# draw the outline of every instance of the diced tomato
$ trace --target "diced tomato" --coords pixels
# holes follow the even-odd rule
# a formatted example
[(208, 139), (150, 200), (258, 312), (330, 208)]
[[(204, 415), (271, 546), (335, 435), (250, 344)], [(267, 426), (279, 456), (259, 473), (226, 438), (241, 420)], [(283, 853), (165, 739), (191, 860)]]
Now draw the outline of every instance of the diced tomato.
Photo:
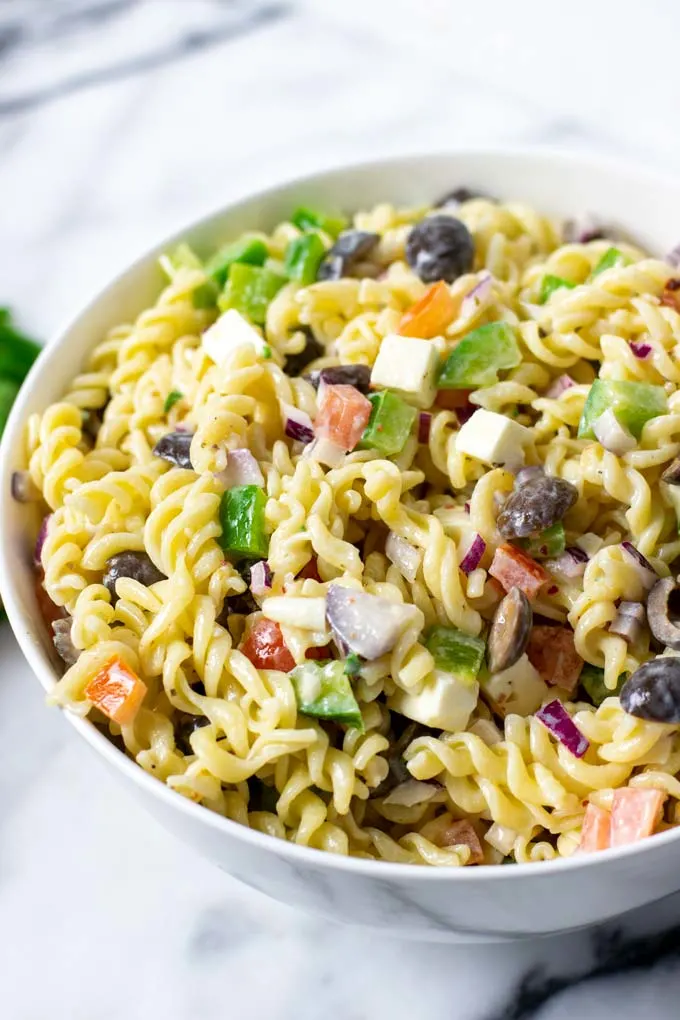
[(416, 302), (405, 312), (400, 321), (397, 331), (400, 335), (428, 339), (441, 335), (457, 314), (460, 302), (456, 302), (452, 296), (448, 287), (444, 281), (439, 281), (430, 286), (421, 299)]
[(321, 661), (333, 658), (331, 645), (326, 645), (328, 646), (318, 647), (314, 646), (307, 649), (304, 657), (309, 660), (317, 660)]
[(664, 791), (651, 788), (626, 788), (614, 790), (611, 818), (611, 847), (633, 843), (652, 834), (660, 818), (666, 795)]
[(467, 819), (452, 821), (442, 832), (437, 841), (438, 845), (445, 847), (460, 845), (467, 845), (471, 850), (468, 865), (484, 863), (484, 853), (478, 836), (471, 823)]
[(608, 812), (593, 804), (588, 802), (583, 824), (579, 848), (579, 852), (591, 852), (606, 849), (610, 846), (611, 816)]
[(469, 397), (473, 390), (469, 389), (442, 389), (437, 391), (435, 402), (436, 406), (444, 409), (451, 410), (471, 409), (473, 412), (476, 408), (469, 402)]
[(252, 627), (240, 649), (256, 668), (276, 670), (288, 672), (295, 667), (295, 662), (291, 653), (285, 643), (279, 624), (263, 617), (256, 622)]
[(532, 628), (527, 650), (529, 660), (539, 673), (546, 684), (559, 687), (572, 693), (576, 688), (584, 662), (575, 650), (573, 631), (569, 628), (538, 625)]
[(312, 557), (304, 567), (299, 572), (296, 576), (296, 579), (312, 579), (321, 583), (322, 579), (319, 575), (317, 561), (316, 557)]
[(345, 384), (323, 385), (320, 397), (319, 409), (315, 422), (315, 432), (318, 437), (328, 439), (346, 451), (353, 450), (361, 438), (369, 420), (372, 409), (371, 402), (353, 386)]
[(113, 721), (121, 725), (125, 725), (131, 722), (137, 713), (147, 691), (145, 683), (118, 657), (113, 657), (86, 686), (84, 692), (90, 702)]
[(518, 587), (526, 594), (529, 599), (535, 598), (543, 584), (550, 579), (550, 575), (533, 559), (515, 547), (509, 544), (504, 544), (496, 550), (492, 563), (488, 572), (499, 581), (507, 593), (513, 587)]

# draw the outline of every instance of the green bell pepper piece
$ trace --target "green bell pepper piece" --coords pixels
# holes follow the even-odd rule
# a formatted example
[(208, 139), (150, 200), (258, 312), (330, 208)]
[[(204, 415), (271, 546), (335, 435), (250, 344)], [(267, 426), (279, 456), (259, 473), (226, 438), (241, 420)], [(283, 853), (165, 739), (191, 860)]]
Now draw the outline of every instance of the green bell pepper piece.
[[(204, 271), (204, 267), (199, 257), (187, 243), (181, 243), (173, 251), (163, 254), (159, 259), (159, 263), (163, 271), (170, 281), (173, 281), (179, 270), (185, 268)], [(212, 280), (208, 280), (195, 288), (192, 295), (192, 303), (196, 309), (206, 309), (215, 307), (218, 295), (218, 288)]]
[(512, 327), (504, 322), (493, 322), (477, 328), (465, 335), (451, 352), (441, 368), (438, 383), (440, 389), (462, 389), (495, 384), (500, 370), (513, 368), (520, 364), (521, 356)]
[(216, 252), (206, 263), (205, 269), (208, 276), (212, 278), (219, 286), (223, 286), (227, 280), (232, 264), (240, 263), (258, 266), (263, 266), (268, 256), (268, 250), (266, 245), (260, 238), (245, 236), (238, 240), (225, 245)]
[(402, 451), (411, 433), (416, 415), (416, 409), (410, 406), (398, 396), (387, 389), (367, 396), (372, 405), (370, 418), (359, 444), (360, 449), (375, 449), (386, 456), (396, 455)]
[(222, 494), (219, 511), (222, 533), (219, 542), (225, 552), (237, 558), (250, 558), (261, 559), (267, 556), (269, 541), (265, 529), (265, 515), (266, 495), (261, 487), (252, 484), (232, 487)]
[(595, 707), (599, 707), (607, 697), (617, 696), (629, 675), (626, 671), (619, 676), (615, 690), (609, 690), (604, 683), (604, 670), (585, 662), (579, 677), (579, 683)]
[(536, 536), (527, 538), (521, 542), (522, 546), (534, 559), (549, 558), (558, 556), (565, 551), (566, 543), (564, 527), (562, 522), (558, 522)]
[(348, 219), (340, 214), (328, 214), (321, 211), (306, 207), (299, 207), (292, 215), (291, 222), (300, 229), (305, 231), (309, 230), (320, 229), (335, 238), (349, 225)]
[(543, 277), (539, 294), (538, 303), (542, 305), (546, 303), (554, 291), (563, 288), (573, 289), (576, 284), (563, 278), (549, 274)]
[(325, 254), (325, 247), (318, 233), (312, 232), (301, 236), (290, 241), (286, 248), (284, 260), (284, 268), (288, 278), (299, 281), (304, 287), (316, 281), (318, 268)]
[(242, 263), (234, 263), (231, 267), (226, 286), (218, 301), (219, 309), (224, 312), (232, 307), (256, 324), (263, 325), (266, 319), (267, 308), (277, 293), (287, 283), (286, 278), (267, 269)]
[(183, 398), (183, 395), (180, 391), (174, 390), (167, 394), (164, 404), (163, 409), (165, 413), (168, 413), (175, 404)]
[(311, 660), (295, 668), (289, 673), (295, 692), (299, 710), (302, 714), (343, 723), (360, 730), (364, 728), (361, 711), (355, 697), (343, 662), (339, 660), (332, 660), (325, 663)]
[(19, 384), (13, 380), (0, 378), (0, 436), (2, 435), (12, 406), (19, 391)]
[(470, 682), (475, 680), (482, 666), (485, 650), (485, 642), (480, 638), (469, 635), (455, 628), (442, 626), (433, 626), (425, 636), (425, 645), (434, 658), (436, 667)]
[(668, 413), (667, 397), (663, 387), (644, 383), (596, 379), (592, 384), (585, 403), (578, 428), (578, 438), (595, 439), (593, 425), (608, 408), (612, 409), (619, 423), (639, 439), (644, 425), (649, 419)]
[(345, 658), (344, 669), (345, 674), (350, 677), (355, 677), (359, 675), (362, 667), (362, 661), (356, 653), (351, 653)]
[(611, 268), (624, 266), (630, 264), (630, 259), (615, 247), (610, 247), (604, 254), (592, 270), (590, 278), (591, 280), (602, 272)]

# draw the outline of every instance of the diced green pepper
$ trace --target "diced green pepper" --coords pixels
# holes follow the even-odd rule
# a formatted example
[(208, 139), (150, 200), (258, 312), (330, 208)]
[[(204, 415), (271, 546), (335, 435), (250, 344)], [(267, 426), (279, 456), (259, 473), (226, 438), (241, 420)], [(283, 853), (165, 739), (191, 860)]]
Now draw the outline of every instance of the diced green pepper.
[(289, 278), (299, 281), (304, 287), (316, 281), (317, 271), (325, 253), (325, 247), (318, 233), (311, 232), (294, 239), (287, 246), (284, 261), (284, 269)]
[(451, 673), (462, 679), (472, 682), (476, 679), (484, 660), (485, 642), (481, 639), (467, 634), (455, 628), (435, 625), (425, 636), (425, 645), (431, 653), (438, 668)]
[(611, 268), (624, 266), (630, 264), (630, 259), (615, 247), (610, 247), (604, 254), (595, 266), (591, 273), (590, 279), (592, 279), (602, 272)]
[(372, 406), (370, 418), (359, 444), (360, 449), (375, 449), (386, 456), (396, 455), (402, 451), (411, 433), (417, 411), (395, 394), (386, 389), (368, 396)]
[(440, 372), (438, 386), (443, 389), (463, 389), (489, 385), (497, 382), (499, 370), (514, 368), (521, 363), (521, 356), (512, 327), (504, 322), (493, 322), (477, 328), (464, 336), (448, 356)]
[(604, 670), (585, 662), (579, 678), (580, 684), (595, 707), (599, 707), (606, 698), (618, 695), (629, 674), (625, 672), (619, 676), (615, 690), (611, 690), (604, 685)]
[(167, 396), (165, 400), (163, 409), (165, 413), (168, 413), (175, 404), (183, 398), (183, 394), (179, 391), (173, 389)]
[(345, 660), (344, 671), (349, 677), (355, 677), (359, 675), (362, 666), (362, 662), (359, 656), (354, 653), (350, 653)]
[(549, 274), (543, 277), (539, 295), (538, 303), (542, 305), (546, 303), (554, 291), (563, 288), (573, 289), (576, 284), (563, 278)]
[[(170, 281), (174, 279), (179, 270), (185, 268), (204, 271), (204, 267), (199, 257), (188, 244), (182, 243), (171, 252), (163, 254), (159, 260), (160, 266)], [(215, 306), (218, 295), (218, 290), (213, 280), (208, 280), (195, 288), (192, 295), (192, 301), (195, 308), (200, 309), (207, 309)]]
[(234, 308), (254, 323), (261, 325), (265, 323), (267, 309), (271, 301), (286, 282), (286, 278), (267, 269), (242, 263), (234, 263), (231, 267), (226, 286), (218, 301), (219, 309), (223, 311)]
[(330, 214), (306, 207), (300, 207), (292, 215), (291, 222), (301, 230), (309, 230), (320, 229), (335, 238), (348, 226), (349, 222), (347, 218), (341, 214)]
[(219, 249), (206, 263), (205, 269), (208, 276), (212, 278), (218, 285), (223, 286), (227, 279), (232, 265), (238, 263), (262, 266), (268, 257), (268, 250), (266, 245), (260, 238), (244, 236), (238, 240), (230, 243)]
[(353, 728), (363, 730), (363, 718), (342, 661), (332, 660), (325, 663), (311, 660), (296, 667), (289, 673), (295, 692), (299, 710), (302, 714), (347, 724)]
[(528, 538), (522, 541), (522, 547), (534, 558), (550, 558), (558, 556), (565, 551), (566, 544), (564, 526), (562, 522), (557, 522), (537, 536)]
[(4, 379), (0, 378), (0, 436), (2, 435), (12, 406), (19, 391), (19, 384), (9, 379)]
[(611, 408), (620, 424), (629, 430), (639, 440), (644, 424), (651, 419), (668, 412), (667, 397), (663, 387), (644, 383), (596, 379), (592, 384), (585, 403), (579, 424), (578, 438), (596, 438), (592, 426), (607, 409)]
[(239, 558), (266, 558), (268, 551), (268, 537), (265, 530), (265, 515), (266, 495), (261, 487), (252, 484), (232, 487), (222, 494), (219, 513), (222, 532), (219, 542), (225, 552)]
[(41, 349), (40, 345), (17, 330), (12, 324), (11, 317), (0, 324), (0, 377), (10, 379), (18, 383), (22, 382), (39, 354)]

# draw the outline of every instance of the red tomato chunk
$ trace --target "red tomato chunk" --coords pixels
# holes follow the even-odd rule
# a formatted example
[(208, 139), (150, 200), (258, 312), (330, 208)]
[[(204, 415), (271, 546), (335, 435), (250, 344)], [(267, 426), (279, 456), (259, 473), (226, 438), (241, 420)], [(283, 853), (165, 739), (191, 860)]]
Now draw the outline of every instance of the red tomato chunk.
[(579, 851), (588, 853), (600, 850), (607, 849), (610, 845), (611, 817), (608, 812), (593, 804), (588, 803), (582, 828)]
[(541, 588), (550, 578), (549, 574), (535, 561), (520, 550), (509, 544), (504, 544), (497, 549), (488, 572), (499, 581), (507, 593), (514, 586), (518, 587), (526, 594), (529, 599), (535, 598)]
[(105, 715), (120, 725), (125, 725), (131, 722), (135, 716), (147, 691), (146, 684), (120, 659), (114, 656), (86, 686), (84, 692), (88, 700)]
[(665, 792), (651, 788), (625, 788), (614, 790), (611, 819), (611, 847), (633, 843), (653, 833), (660, 818), (663, 805), (666, 798)]
[(253, 625), (240, 649), (256, 668), (288, 672), (295, 667), (295, 661), (290, 651), (286, 645), (279, 624), (265, 618), (261, 618)]
[(352, 451), (361, 439), (369, 420), (372, 409), (371, 402), (353, 386), (344, 384), (323, 385), (321, 394), (318, 413), (314, 424), (317, 437), (328, 439), (346, 451)]

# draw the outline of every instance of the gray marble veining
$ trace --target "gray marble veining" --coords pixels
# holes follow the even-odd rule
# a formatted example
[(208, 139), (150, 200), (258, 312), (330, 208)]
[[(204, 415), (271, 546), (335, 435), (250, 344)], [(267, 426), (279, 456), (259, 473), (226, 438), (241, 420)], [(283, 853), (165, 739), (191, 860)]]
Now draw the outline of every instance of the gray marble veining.
[[(3, 292), (25, 326), (44, 336), (143, 247), (195, 216), (241, 193), (302, 171), (364, 157), (469, 144), (542, 143), (680, 167), (674, 61), (680, 30), (679, 12), (671, 4), (649, 0), (643, 20), (607, 0), (596, 6), (575, 0), (568, 11), (527, 0), (511, 5), (493, 0), (483, 6), (419, 0), (290, 0), (5, 0), (0, 5), (0, 225)], [(311, 1020), (330, 1014), (354, 1020), (404, 1020), (430, 1015), (468, 1020), (520, 1020), (578, 1015), (588, 1020), (676, 1017), (680, 978), (680, 896), (603, 929), (532, 942), (485, 946), (425, 945), (377, 937), (283, 907), (242, 886), (171, 840), (131, 803), (56, 712), (49, 712), (6, 627), (0, 632), (0, 1014), (8, 1020), (141, 1020), (146, 1017)]]

